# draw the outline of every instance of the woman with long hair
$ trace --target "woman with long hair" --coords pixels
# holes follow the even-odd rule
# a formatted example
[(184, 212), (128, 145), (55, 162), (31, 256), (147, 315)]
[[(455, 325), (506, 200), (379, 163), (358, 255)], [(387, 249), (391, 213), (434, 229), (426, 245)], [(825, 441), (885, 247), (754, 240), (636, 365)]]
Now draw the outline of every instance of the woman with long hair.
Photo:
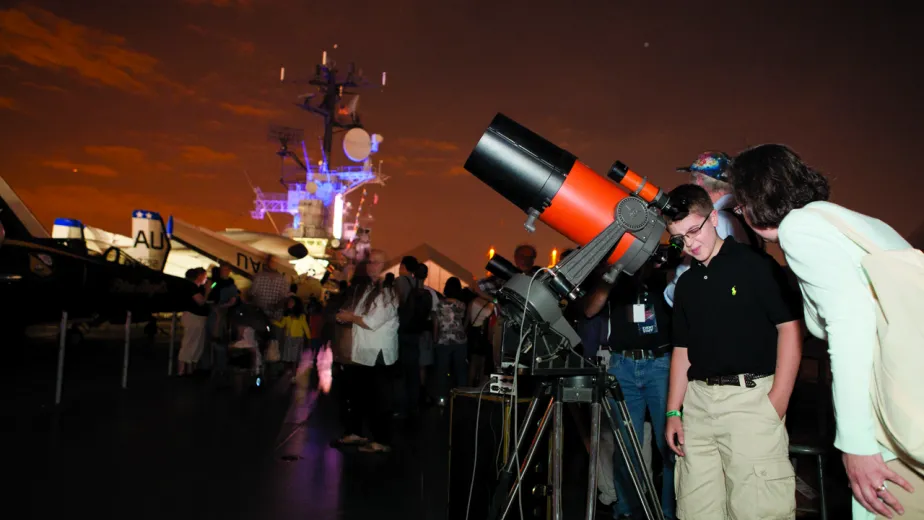
[[(385, 286), (381, 278), (385, 262), (385, 253), (379, 250), (372, 250), (367, 261), (357, 267), (364, 267), (365, 275), (355, 277), (353, 283), (353, 296), (351, 304), (336, 315), (338, 321), (352, 324), (352, 365), (348, 367), (349, 375), (344, 389), (349, 393), (350, 407), (345, 421), (346, 435), (338, 442), (343, 445), (360, 445), (360, 451), (372, 453), (382, 453), (390, 451), (390, 399), (391, 381), (389, 368), (396, 362), (398, 353), (398, 305), (396, 293), (393, 288)], [(363, 425), (368, 425), (372, 438), (363, 436)]]
[(766, 144), (745, 150), (732, 161), (731, 179), (738, 205), (735, 209), (763, 240), (779, 243), (788, 264), (798, 279), (804, 302), (807, 328), (815, 337), (827, 340), (831, 360), (833, 398), (836, 420), (835, 446), (844, 453), (842, 457), (854, 496), (853, 519), (892, 518), (891, 510), (914, 518), (924, 518), (924, 478), (895, 454), (874, 411), (871, 383), (877, 336), (877, 308), (860, 261), (868, 254), (831, 221), (841, 221), (882, 250), (900, 250), (912, 247), (895, 230), (882, 221), (829, 202), (829, 184), (822, 174), (806, 165), (797, 154), (784, 145)]

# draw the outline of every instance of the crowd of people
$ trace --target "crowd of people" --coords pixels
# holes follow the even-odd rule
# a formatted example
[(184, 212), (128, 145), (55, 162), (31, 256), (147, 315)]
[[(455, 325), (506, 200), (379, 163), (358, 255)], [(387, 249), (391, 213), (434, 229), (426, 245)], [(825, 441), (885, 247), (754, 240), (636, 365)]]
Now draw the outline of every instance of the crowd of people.
[(410, 255), (401, 260), (398, 276), (383, 273), (386, 258), (382, 250), (371, 250), (353, 269), (351, 278), (340, 282), (338, 291), (329, 294), (325, 302), (312, 298), (304, 304), (282, 275), (268, 267), (258, 273), (245, 295), (234, 285), (228, 265), (216, 266), (210, 278), (203, 269), (191, 269), (186, 277), (196, 285), (182, 319), (184, 332), (178, 358), (180, 376), (191, 375), (194, 371), (222, 375), (233, 369), (248, 372), (258, 382), (267, 370), (277, 367), (283, 376), (303, 375), (305, 366), (313, 367), (318, 354), (326, 344), (332, 350), (333, 376), (338, 382), (344, 434), (335, 444), (374, 453), (391, 451), (390, 430), (393, 417), (414, 419), (426, 405), (445, 407), (452, 388), (479, 385), (494, 368), (489, 328), (493, 315), (493, 304), (467, 287), (457, 278), (448, 278), (441, 293), (426, 285), (428, 266)]

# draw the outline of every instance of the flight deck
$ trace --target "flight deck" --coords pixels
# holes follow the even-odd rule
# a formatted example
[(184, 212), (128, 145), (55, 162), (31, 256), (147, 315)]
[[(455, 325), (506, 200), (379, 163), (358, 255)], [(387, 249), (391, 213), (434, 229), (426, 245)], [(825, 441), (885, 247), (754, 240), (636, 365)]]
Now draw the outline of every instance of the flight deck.
[[(30, 328), (30, 338), (17, 340), (8, 351), (0, 421), (4, 466), (12, 484), (5, 487), (9, 500), (20, 502), (26, 518), (63, 518), (86, 514), (94, 518), (145, 519), (259, 518), (328, 519), (388, 518), (441, 520), (449, 517), (448, 496), (467, 497), (471, 478), (454, 478), (457, 489), (449, 491), (449, 412), (429, 407), (416, 422), (395, 418), (395, 450), (389, 454), (365, 454), (330, 446), (342, 433), (339, 426), (337, 379), (330, 395), (311, 394), (303, 408), (293, 404), (290, 381), (285, 377), (260, 389), (241, 392), (203, 376), (168, 377), (169, 322), (162, 323), (154, 340), (146, 336), (143, 325), (132, 326), (126, 389), (122, 389), (124, 342), (124, 326), (111, 326), (88, 331), (80, 344), (67, 347), (60, 405), (54, 405), (58, 344), (56, 326)], [(582, 518), (586, 456), (573, 456), (566, 465), (565, 503), (567, 518)], [(799, 427), (792, 434), (794, 444), (817, 429), (812, 387), (797, 385), (789, 421)], [(828, 459), (829, 518), (838, 518), (848, 499), (838, 456)], [(816, 487), (814, 462), (800, 459), (797, 469), (811, 495)], [(583, 450), (579, 428), (566, 432), (566, 450)], [(482, 418), (483, 441), (500, 431), (499, 423)], [(461, 450), (468, 433), (453, 438), (454, 449)], [(799, 508), (809, 510), (813, 501), (800, 494)], [(480, 454), (479, 464), (491, 464), (495, 454)], [(610, 509), (599, 508), (597, 518), (612, 518)], [(812, 513), (802, 512), (799, 518), (818, 518)], [(465, 518), (464, 511), (451, 517)], [(483, 518), (474, 512), (468, 518)]]

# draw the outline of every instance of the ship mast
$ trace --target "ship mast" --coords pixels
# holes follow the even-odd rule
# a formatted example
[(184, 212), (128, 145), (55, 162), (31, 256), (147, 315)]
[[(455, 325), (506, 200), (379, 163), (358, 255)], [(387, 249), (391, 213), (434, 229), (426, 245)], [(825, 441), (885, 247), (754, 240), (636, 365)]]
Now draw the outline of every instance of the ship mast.
[[(386, 178), (372, 162), (370, 155), (376, 152), (383, 139), (379, 134), (369, 135), (364, 128), (358, 111), (359, 89), (380, 86), (367, 80), (352, 62), (343, 70), (323, 51), (320, 64), (315, 66), (314, 75), (306, 80), (287, 79), (284, 66), (280, 71), (280, 83), (310, 85), (310, 90), (298, 96), (296, 106), (320, 117), (323, 127), (320, 143), (322, 158), (313, 165), (309, 158), (303, 130), (275, 125), (270, 127), (269, 139), (280, 144), (277, 154), (281, 160), (280, 181), (287, 189), (286, 193), (264, 193), (257, 188), (253, 218), (262, 220), (266, 213), (288, 213), (293, 217), (292, 225), (285, 233), (294, 238), (340, 239), (342, 234), (344, 199), (348, 193), (368, 183), (384, 184)], [(355, 164), (332, 167), (334, 133), (343, 133), (343, 150), (345, 157)], [(285, 162), (290, 158), (305, 175), (304, 180), (286, 175)], [(385, 86), (386, 76), (383, 72), (380, 85)], [(297, 143), (301, 143), (301, 150), (297, 150)]]

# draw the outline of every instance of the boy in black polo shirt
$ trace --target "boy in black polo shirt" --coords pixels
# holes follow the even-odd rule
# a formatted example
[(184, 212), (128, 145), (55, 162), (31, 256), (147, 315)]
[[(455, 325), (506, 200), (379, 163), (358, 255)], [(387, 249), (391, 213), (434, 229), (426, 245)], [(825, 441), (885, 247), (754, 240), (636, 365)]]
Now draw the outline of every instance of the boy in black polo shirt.
[(670, 384), (668, 395), (666, 435), (668, 444), (677, 455), (675, 479), (678, 518), (685, 520), (733, 518), (738, 520), (795, 518), (795, 478), (788, 454), (788, 438), (784, 418), (801, 359), (801, 334), (798, 313), (778, 275), (780, 268), (770, 256), (763, 255), (729, 237), (722, 241), (716, 231), (717, 216), (707, 192), (696, 185), (681, 185), (671, 192), (670, 198), (683, 212), (667, 225), (673, 239), (684, 241), (684, 251), (693, 258), (691, 269), (680, 278), (675, 293)]

